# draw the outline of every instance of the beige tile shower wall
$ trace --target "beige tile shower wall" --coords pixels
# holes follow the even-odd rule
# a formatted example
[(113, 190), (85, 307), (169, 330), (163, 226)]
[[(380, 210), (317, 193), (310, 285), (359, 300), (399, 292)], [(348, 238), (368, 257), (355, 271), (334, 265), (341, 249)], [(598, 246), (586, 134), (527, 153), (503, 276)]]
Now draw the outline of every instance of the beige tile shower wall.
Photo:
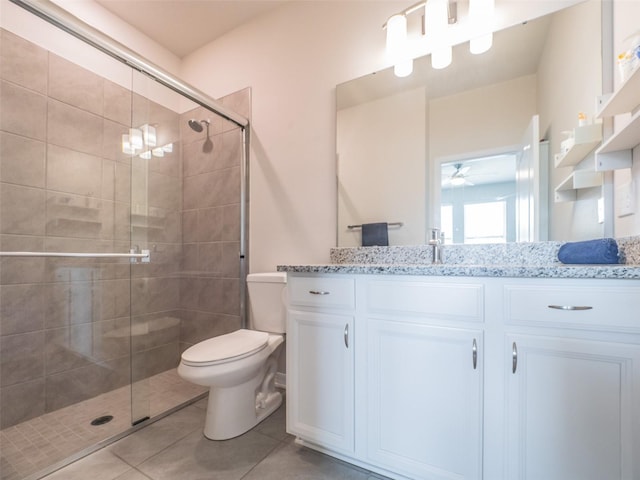
[[(182, 227), (182, 175), (178, 115), (2, 29), (0, 47), (0, 249), (11, 251), (68, 251), (127, 252), (131, 243), (154, 250), (152, 264), (132, 266), (125, 260), (29, 259), (2, 258), (0, 265), (0, 422), (2, 428), (125, 385), (130, 381), (131, 350), (133, 346), (136, 379), (175, 367), (179, 358), (180, 282)], [(121, 135), (127, 132), (132, 120), (133, 124), (156, 123), (160, 145), (173, 142), (173, 152), (152, 160), (132, 159), (121, 151)]]
[[(233, 331), (240, 327), (240, 289), (245, 287), (240, 281), (240, 164), (242, 157), (242, 133), (239, 128), (202, 108), (197, 108), (183, 114), (181, 124), (184, 145), (183, 152), (184, 183), (183, 198), (183, 239), (184, 253), (182, 266), (184, 274), (181, 283), (181, 298), (182, 316), (181, 335), (182, 349), (205, 339)], [(244, 116), (250, 117), (250, 89), (245, 89), (221, 99), (222, 103)], [(200, 134), (191, 130), (187, 123), (189, 119), (210, 121), (208, 141), (205, 128)]]

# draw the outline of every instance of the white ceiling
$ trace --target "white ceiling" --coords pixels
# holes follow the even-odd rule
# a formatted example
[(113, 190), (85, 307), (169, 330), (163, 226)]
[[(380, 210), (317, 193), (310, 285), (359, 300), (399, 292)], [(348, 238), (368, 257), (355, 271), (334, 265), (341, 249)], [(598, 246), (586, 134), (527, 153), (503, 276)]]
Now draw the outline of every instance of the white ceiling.
[(179, 57), (183, 57), (239, 26), (292, 0), (95, 0), (102, 6)]

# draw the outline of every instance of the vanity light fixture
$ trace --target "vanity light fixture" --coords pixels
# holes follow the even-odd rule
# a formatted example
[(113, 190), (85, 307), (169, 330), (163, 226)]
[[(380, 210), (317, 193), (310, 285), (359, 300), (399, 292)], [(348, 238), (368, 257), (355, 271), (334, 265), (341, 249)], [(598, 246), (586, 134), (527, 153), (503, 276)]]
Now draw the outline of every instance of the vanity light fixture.
[(446, 68), (452, 61), (452, 47), (447, 40), (447, 29), (449, 22), (449, 0), (426, 0), (424, 11), (425, 31), (426, 35), (443, 40), (443, 45), (434, 47), (431, 56), (431, 64), (433, 68), (438, 69)]
[(409, 76), (413, 70), (413, 59), (410, 52), (407, 30), (407, 16), (415, 12), (424, 12), (424, 32), (428, 35), (441, 39), (445, 36), (445, 45), (434, 50), (432, 54), (432, 67), (437, 68), (444, 68), (451, 63), (452, 50), (446, 38), (448, 24), (456, 23), (456, 3), (451, 0), (422, 0), (399, 13), (391, 16), (383, 26), (387, 31), (386, 44), (387, 54), (394, 66), (394, 74), (399, 77)]
[[(434, 69), (443, 69), (452, 63), (452, 46), (449, 37), (448, 25), (457, 23), (457, 4), (455, 0), (423, 0), (398, 13), (391, 16), (382, 27), (387, 30), (386, 45), (388, 57), (394, 66), (394, 72), (397, 77), (405, 77), (413, 72), (413, 60), (411, 56), (407, 30), (407, 16), (418, 11), (424, 13), (423, 34), (432, 40), (431, 64)], [(470, 51), (474, 54), (484, 53), (492, 47), (492, 27), (495, 9), (495, 0), (469, 0), (469, 8), (468, 25), (471, 30)]]
[(405, 77), (411, 74), (413, 70), (413, 59), (409, 56), (407, 38), (407, 17), (403, 14), (396, 14), (389, 18), (386, 24), (387, 35), (386, 38), (386, 44), (387, 54), (389, 58), (394, 65), (394, 74), (399, 77)]
[(480, 54), (487, 51), (491, 48), (493, 41), (493, 35), (491, 31), (486, 32), (487, 28), (491, 27), (494, 16), (495, 6), (495, 0), (469, 0), (469, 20), (472, 30), (480, 34), (471, 38), (470, 43), (470, 52), (473, 54)]

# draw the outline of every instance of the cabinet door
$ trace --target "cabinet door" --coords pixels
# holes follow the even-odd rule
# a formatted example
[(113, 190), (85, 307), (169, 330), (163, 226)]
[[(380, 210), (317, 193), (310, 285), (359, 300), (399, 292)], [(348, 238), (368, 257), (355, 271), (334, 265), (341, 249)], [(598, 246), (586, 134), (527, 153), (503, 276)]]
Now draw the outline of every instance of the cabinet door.
[(367, 454), (370, 461), (411, 478), (423, 480), (448, 479), (477, 479), (481, 478), (482, 396), (482, 335), (481, 331), (439, 327), (367, 318), (367, 353), (368, 441)]
[(506, 418), (506, 478), (513, 480), (565, 480), (569, 479), (592, 480), (640, 479), (637, 463), (640, 457), (638, 433), (640, 347), (634, 345), (527, 335), (509, 335), (506, 344), (508, 369), (506, 380), (507, 407)]
[(287, 428), (290, 433), (327, 448), (348, 453), (354, 451), (354, 390), (353, 367), (354, 363), (353, 332), (353, 316), (290, 310), (288, 314), (287, 347)]

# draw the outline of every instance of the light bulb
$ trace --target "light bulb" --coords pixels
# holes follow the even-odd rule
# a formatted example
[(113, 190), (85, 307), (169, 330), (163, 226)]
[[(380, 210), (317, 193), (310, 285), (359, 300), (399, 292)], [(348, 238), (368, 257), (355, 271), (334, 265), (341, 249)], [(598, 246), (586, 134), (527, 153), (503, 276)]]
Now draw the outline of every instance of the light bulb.
[(434, 69), (442, 69), (448, 67), (452, 62), (452, 46), (447, 47), (439, 48), (433, 51), (431, 55), (431, 64)]
[(441, 69), (446, 67), (451, 64), (452, 58), (452, 48), (448, 43), (448, 34), (447, 30), (448, 24), (448, 0), (427, 0), (425, 7), (425, 33), (427, 37), (431, 39), (432, 48), (431, 59), (432, 68)]
[(469, 20), (472, 33), (470, 43), (470, 52), (474, 54), (480, 54), (486, 52), (491, 48), (493, 41), (492, 27), (494, 20), (495, 0), (470, 0), (469, 7)]
[(407, 32), (407, 20), (405, 16), (400, 13), (389, 18), (386, 25), (387, 32), (386, 45), (387, 54), (388, 58), (394, 66), (394, 74), (399, 77), (404, 77), (410, 75), (413, 70), (413, 59), (411, 59), (408, 51)]
[(470, 52), (473, 54), (481, 54), (487, 51), (492, 47), (493, 39), (493, 35), (494, 34), (491, 33), (470, 39)]
[(413, 71), (413, 59), (408, 59), (397, 63), (394, 66), (394, 72), (395, 76), (400, 77), (406, 77), (410, 75)]

